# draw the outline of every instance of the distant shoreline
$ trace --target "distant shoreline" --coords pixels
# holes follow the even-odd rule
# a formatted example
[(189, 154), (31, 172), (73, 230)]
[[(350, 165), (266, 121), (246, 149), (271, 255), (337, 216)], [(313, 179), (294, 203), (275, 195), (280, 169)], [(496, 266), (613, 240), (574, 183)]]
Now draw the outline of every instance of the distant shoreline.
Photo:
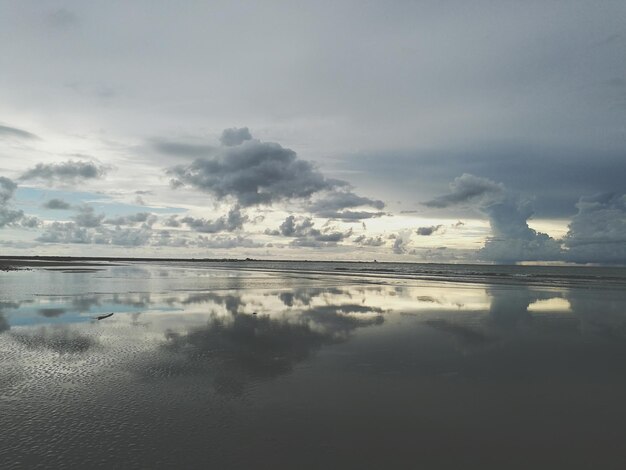
[[(252, 262), (285, 263), (318, 263), (375, 264), (432, 265), (440, 265), (480, 267), (495, 266), (525, 266), (521, 264), (461, 263), (394, 261), (362, 260), (324, 260), (302, 259), (271, 259), (241, 258), (183, 258), (161, 257), (115, 257), (93, 256), (67, 256), (33, 255), (28, 256), (12, 255), (0, 256), (0, 271), (11, 270), (11, 266), (26, 266), (51, 265), (67, 263), (86, 264), (96, 263), (137, 262), (174, 262), (197, 263), (239, 263)], [(598, 267), (617, 268), (626, 267), (623, 265), (606, 265), (562, 264), (533, 264), (526, 266), (545, 267), (549, 268), (558, 267)]]

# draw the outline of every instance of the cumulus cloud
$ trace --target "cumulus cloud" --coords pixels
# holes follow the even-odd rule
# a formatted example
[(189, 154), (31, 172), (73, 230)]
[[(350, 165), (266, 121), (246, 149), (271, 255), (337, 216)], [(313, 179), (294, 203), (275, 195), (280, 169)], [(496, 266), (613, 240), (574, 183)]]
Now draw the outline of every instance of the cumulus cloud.
[(220, 138), (220, 142), (225, 146), (235, 146), (240, 144), (247, 140), (251, 140), (252, 136), (248, 128), (244, 127), (245, 128), (233, 128), (225, 129), (222, 133)]
[(262, 247), (263, 245), (243, 236), (233, 236), (235, 237), (221, 235), (212, 237), (202, 236), (201, 234), (194, 242), (195, 245), (201, 248), (226, 249), (230, 249), (239, 247), (248, 248), (255, 248)]
[(421, 236), (430, 236), (434, 233), (440, 230), (443, 226), (444, 225), (437, 225), (435, 226), (429, 226), (419, 227), (416, 231), (417, 234)]
[(45, 230), (36, 240), (43, 243), (68, 244), (92, 244), (126, 246), (130, 247), (146, 245), (150, 242), (152, 235), (152, 231), (144, 228), (137, 229), (116, 227), (111, 229), (102, 226), (90, 227), (80, 226), (75, 222), (54, 222), (45, 226)]
[(188, 246), (189, 242), (186, 238), (179, 236), (174, 236), (170, 231), (166, 230), (162, 230), (157, 232), (153, 244), (156, 246), (182, 247)]
[[(235, 206), (229, 210), (228, 214), (213, 220), (209, 220), (202, 218), (196, 218), (189, 216), (180, 219), (180, 223), (184, 223), (190, 228), (198, 232), (209, 233), (215, 233), (225, 231), (231, 232), (242, 228), (244, 223), (248, 221), (247, 215), (243, 214), (239, 206)], [(171, 217), (168, 221), (172, 221)]]
[(13, 181), (8, 178), (4, 177), (0, 177), (0, 205), (6, 205), (13, 196), (16, 189), (17, 189), (17, 185)]
[(122, 246), (142, 246), (148, 244), (152, 235), (151, 231), (147, 229), (134, 229), (117, 227), (113, 230), (98, 234), (100, 235), (96, 242), (107, 244)]
[(53, 210), (67, 210), (71, 208), (70, 204), (62, 200), (57, 198), (53, 198), (45, 202), (42, 206), (43, 208)]
[(132, 214), (125, 216), (121, 216), (110, 219), (106, 219), (102, 222), (110, 225), (123, 226), (132, 226), (136, 225), (140, 223), (148, 227), (152, 226), (157, 220), (156, 216), (148, 212), (140, 212), (138, 213)]
[(581, 197), (577, 205), (578, 212), (569, 225), (569, 230), (564, 239), (567, 259), (574, 262), (591, 263), (626, 263), (626, 195), (619, 196), (611, 193), (605, 193), (587, 197)]
[(12, 127), (0, 125), (0, 138), (4, 137), (31, 140), (36, 140), (40, 138), (36, 135), (24, 130)]
[(54, 222), (47, 225), (44, 232), (35, 240), (45, 243), (69, 243), (84, 244), (93, 242), (93, 237), (86, 228), (80, 227), (75, 222)]
[(0, 228), (19, 221), (24, 216), (23, 211), (10, 209), (9, 204), (14, 195), (17, 186), (11, 179), (4, 177), (0, 177)]
[(424, 203), (432, 207), (447, 207), (466, 204), (471, 204), (488, 217), (492, 233), (478, 253), (479, 257), (485, 260), (503, 263), (512, 263), (520, 261), (557, 260), (562, 258), (561, 243), (544, 233), (538, 232), (529, 227), (528, 222), (534, 212), (530, 202), (522, 199), (508, 191), (502, 184), (480, 177), (469, 174), (464, 174), (450, 183), (450, 193)]
[(105, 214), (96, 214), (94, 208), (87, 205), (83, 205), (76, 208), (77, 214), (72, 218), (78, 227), (92, 228), (100, 226), (105, 218)]
[(400, 237), (396, 237), (393, 244), (392, 249), (393, 253), (398, 254), (402, 254), (406, 253), (406, 248), (404, 240)]
[(379, 246), (383, 246), (385, 243), (381, 236), (372, 237), (368, 237), (365, 235), (361, 235), (353, 239), (355, 243), (364, 246), (371, 246), (375, 247)]
[[(172, 187), (176, 188), (182, 185), (188, 185), (194, 188), (211, 194), (218, 199), (232, 198), (244, 207), (292, 199), (306, 199), (316, 193), (347, 186), (347, 182), (327, 178), (309, 162), (298, 158), (295, 152), (276, 143), (264, 142), (253, 139), (244, 141), (236, 145), (222, 147), (216, 155), (202, 159), (197, 159), (189, 165), (179, 165), (169, 169), (168, 174), (172, 176)], [(237, 142), (236, 138), (227, 142)]]
[(478, 208), (488, 216), (492, 232), (492, 237), (488, 238), (484, 246), (479, 252), (480, 258), (491, 261), (511, 263), (521, 261), (558, 260), (562, 257), (561, 244), (547, 234), (536, 231), (528, 226), (528, 220), (533, 216), (533, 209), (529, 202), (520, 200), (512, 195), (501, 200), (483, 205)]
[(19, 222), (22, 227), (29, 228), (35, 228), (41, 225), (41, 221), (38, 217), (25, 215), (22, 215), (22, 216)]
[(167, 227), (173, 228), (177, 228), (181, 226), (182, 225), (180, 221), (176, 215), (172, 215), (162, 220), (162, 224)]
[(268, 229), (264, 232), (269, 235), (289, 237), (295, 238), (291, 241), (291, 246), (316, 247), (333, 246), (352, 235), (352, 230), (345, 231), (341, 231), (331, 226), (327, 226), (321, 229), (317, 229), (313, 221), (310, 217), (297, 217), (290, 214), (281, 224), (277, 230), (270, 230)]
[(54, 183), (72, 183), (84, 180), (98, 179), (103, 177), (108, 170), (108, 168), (90, 161), (78, 161), (68, 160), (70, 161), (49, 164), (41, 163), (23, 173), (19, 179), (24, 180), (38, 179), (46, 181), (51, 184)]

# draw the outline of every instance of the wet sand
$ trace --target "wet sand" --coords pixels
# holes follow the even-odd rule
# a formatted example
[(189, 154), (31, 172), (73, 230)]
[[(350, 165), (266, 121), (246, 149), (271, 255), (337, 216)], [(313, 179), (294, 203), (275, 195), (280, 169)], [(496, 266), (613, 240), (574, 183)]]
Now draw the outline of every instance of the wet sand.
[[(236, 265), (204, 266), (159, 262), (64, 264), (30, 266), (32, 270), (0, 272), (0, 467), (6, 468), (385, 468), (622, 468), (626, 397), (626, 296), (618, 283), (553, 281), (554, 275), (543, 283), (498, 282), (490, 283), (427, 280), (401, 276), (354, 275), (318, 268), (300, 272)], [(115, 313), (100, 321), (97, 316)]]

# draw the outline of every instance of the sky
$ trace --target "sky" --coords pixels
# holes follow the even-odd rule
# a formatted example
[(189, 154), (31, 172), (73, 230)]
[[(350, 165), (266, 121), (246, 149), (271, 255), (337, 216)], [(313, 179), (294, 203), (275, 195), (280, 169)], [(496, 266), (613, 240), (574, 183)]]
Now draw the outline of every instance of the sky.
[(422, 262), (626, 264), (626, 4), (622, 1), (446, 1), (330, 2), (0, 1), (0, 253), (8, 255), (68, 255), (359, 260)]

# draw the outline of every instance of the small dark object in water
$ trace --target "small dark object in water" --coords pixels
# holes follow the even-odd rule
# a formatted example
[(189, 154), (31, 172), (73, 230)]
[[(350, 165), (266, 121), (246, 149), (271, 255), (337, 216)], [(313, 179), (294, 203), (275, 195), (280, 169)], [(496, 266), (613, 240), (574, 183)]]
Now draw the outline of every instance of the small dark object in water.
[(253, 315), (257, 315), (257, 312), (253, 312)]
[(113, 313), (115, 312), (107, 314), (97, 316), (96, 319), (98, 320), (102, 320), (110, 317), (115, 314)]

